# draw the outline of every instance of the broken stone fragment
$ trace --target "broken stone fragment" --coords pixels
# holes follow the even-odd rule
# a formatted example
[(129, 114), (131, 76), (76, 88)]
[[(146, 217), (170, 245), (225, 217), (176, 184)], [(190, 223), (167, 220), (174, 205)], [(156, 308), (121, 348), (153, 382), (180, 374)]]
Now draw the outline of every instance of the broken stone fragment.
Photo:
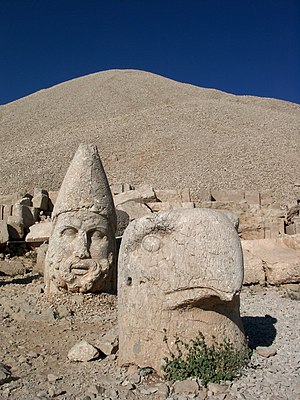
[(256, 353), (263, 357), (268, 358), (276, 355), (277, 354), (277, 350), (273, 347), (265, 347), (260, 346), (256, 347)]
[(2, 220), (0, 220), (0, 246), (6, 244), (9, 239), (8, 228), (6, 222), (5, 222)]
[(114, 327), (108, 331), (104, 336), (97, 340), (96, 344), (98, 349), (101, 351), (106, 355), (114, 354), (117, 352), (119, 343), (118, 340), (118, 327)]
[(71, 361), (87, 362), (95, 359), (99, 357), (99, 353), (98, 349), (97, 349), (85, 340), (81, 340), (81, 341), (77, 343), (72, 347), (68, 353), (68, 359)]
[(11, 373), (10, 369), (6, 366), (4, 364), (0, 363), (0, 385), (1, 385), (7, 382), (11, 379)]
[(29, 232), (26, 236), (25, 241), (31, 245), (35, 246), (43, 243), (49, 239), (51, 233), (52, 227), (52, 222), (50, 221), (43, 221), (45, 222), (36, 223), (29, 228)]

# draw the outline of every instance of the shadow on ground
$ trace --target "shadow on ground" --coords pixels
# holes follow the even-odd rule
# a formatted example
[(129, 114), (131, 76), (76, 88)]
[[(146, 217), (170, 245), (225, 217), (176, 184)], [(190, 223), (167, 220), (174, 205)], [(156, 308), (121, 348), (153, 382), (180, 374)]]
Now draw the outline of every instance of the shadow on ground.
[[(14, 278), (9, 279), (8, 280), (6, 276), (6, 279), (2, 281), (0, 279), (0, 287), (3, 286), (10, 284), (28, 284), (40, 278), (41, 277), (37, 274), (34, 274), (34, 275), (27, 276)], [(0, 277), (1, 279), (1, 275)]]
[(242, 317), (242, 320), (246, 336), (248, 339), (249, 348), (254, 349), (259, 346), (267, 347), (271, 346), (276, 336), (276, 330), (275, 326), (277, 319), (269, 315), (265, 315), (265, 317), (247, 317), (249, 316)]

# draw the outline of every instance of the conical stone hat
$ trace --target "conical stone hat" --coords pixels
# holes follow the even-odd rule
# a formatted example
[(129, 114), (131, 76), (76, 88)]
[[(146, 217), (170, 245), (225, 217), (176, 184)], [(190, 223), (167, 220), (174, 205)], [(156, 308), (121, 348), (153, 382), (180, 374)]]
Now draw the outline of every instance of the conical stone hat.
[(99, 156), (96, 145), (86, 144), (80, 144), (68, 169), (58, 194), (56, 202), (53, 210), (52, 217), (54, 219), (59, 215), (63, 213), (85, 209), (103, 216), (110, 221), (114, 228), (116, 225), (116, 215), (112, 195), (109, 186), (108, 181)]

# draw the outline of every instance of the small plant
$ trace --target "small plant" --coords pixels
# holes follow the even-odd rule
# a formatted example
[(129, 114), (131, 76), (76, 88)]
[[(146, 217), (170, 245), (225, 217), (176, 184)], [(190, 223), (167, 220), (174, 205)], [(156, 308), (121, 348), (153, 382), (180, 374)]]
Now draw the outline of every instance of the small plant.
[(215, 343), (209, 346), (206, 343), (203, 335), (200, 331), (194, 340), (190, 340), (190, 343), (186, 343), (177, 336), (175, 338), (175, 352), (171, 352), (166, 334), (165, 333), (164, 339), (170, 355), (162, 360), (166, 363), (162, 367), (164, 374), (164, 378), (171, 381), (182, 380), (186, 379), (190, 377), (195, 377), (201, 379), (203, 385), (206, 386), (208, 382), (220, 383), (222, 381), (231, 380), (238, 376), (242, 368), (246, 366), (250, 360), (251, 356), (251, 350), (246, 346), (240, 350), (236, 350), (231, 342), (226, 338), (222, 344)]

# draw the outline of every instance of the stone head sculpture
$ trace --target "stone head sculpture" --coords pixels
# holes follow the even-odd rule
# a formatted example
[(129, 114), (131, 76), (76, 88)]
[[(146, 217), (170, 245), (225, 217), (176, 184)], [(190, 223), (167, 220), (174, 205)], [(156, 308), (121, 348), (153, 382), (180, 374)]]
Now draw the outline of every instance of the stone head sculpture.
[(227, 338), (238, 348), (245, 344), (245, 338), (239, 312), (239, 295), (243, 280), (243, 256), (239, 237), (233, 224), (225, 214), (213, 210), (203, 209), (187, 209), (162, 212), (138, 219), (130, 223), (124, 234), (120, 250), (118, 272), (119, 352), (119, 361), (121, 365), (133, 363), (143, 367), (151, 367), (159, 371), (167, 350), (163, 342), (164, 330), (171, 340), (177, 335), (185, 340), (194, 339), (200, 330), (210, 342), (214, 340), (220, 342)]
[(96, 146), (81, 143), (68, 169), (59, 192), (52, 214), (53, 226), (45, 263), (45, 277), (46, 291), (51, 293), (59, 291), (82, 292), (115, 291), (116, 280), (115, 259), (115, 243), (116, 215), (112, 197), (108, 183)]

